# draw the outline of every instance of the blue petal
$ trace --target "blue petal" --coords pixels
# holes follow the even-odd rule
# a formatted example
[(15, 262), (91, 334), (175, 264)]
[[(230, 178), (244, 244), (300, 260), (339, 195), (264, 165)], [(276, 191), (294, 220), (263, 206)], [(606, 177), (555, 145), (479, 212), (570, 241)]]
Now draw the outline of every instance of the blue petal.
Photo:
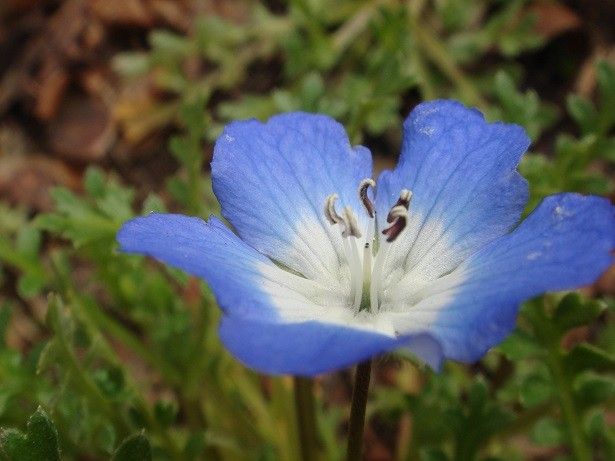
[(460, 286), (451, 288), (455, 293), (455, 300), (441, 310), (432, 326), (431, 332), (442, 342), (446, 358), (469, 362), (476, 361), (491, 347), (500, 342), (513, 328), (520, 303), (543, 292), (570, 289), (591, 283), (613, 263), (612, 251), (615, 247), (615, 208), (606, 199), (595, 197), (586, 197), (575, 194), (563, 194), (549, 197), (513, 232), (494, 241), (473, 256), (456, 270), (465, 280)]
[(276, 319), (278, 314), (269, 301), (269, 297), (261, 291), (262, 276), (257, 268), (259, 264), (271, 264), (269, 260), (236, 237), (218, 218), (211, 217), (206, 223), (203, 219), (173, 214), (152, 214), (127, 221), (116, 235), (122, 251), (149, 255), (160, 261), (206, 280), (215, 294), (218, 302), (225, 312), (240, 315), (265, 319)]
[(377, 206), (381, 230), (386, 224), (384, 220), (390, 207), (394, 204), (403, 188), (411, 190), (413, 194), (409, 212), (410, 218), (406, 229), (395, 243), (396, 247), (389, 262), (392, 268), (403, 266), (405, 272), (426, 273), (430, 271), (432, 280), (448, 272), (483, 245), (507, 232), (518, 222), (528, 197), (526, 181), (517, 173), (516, 166), (530, 143), (522, 127), (500, 123), (487, 123), (479, 112), (465, 107), (458, 102), (441, 100), (419, 104), (404, 123), (404, 141), (398, 166), (392, 171), (383, 172), (378, 181)]
[(220, 335), (223, 342), (235, 357), (251, 368), (270, 374), (289, 374), (305, 376), (311, 376), (349, 366), (384, 352), (403, 347), (419, 353), (435, 369), (439, 369), (442, 361), (442, 353), (439, 343), (427, 334), (408, 335), (396, 338), (363, 330), (348, 328), (341, 326), (316, 322), (309, 322), (286, 324), (260, 322), (229, 316), (224, 316), (220, 328)]
[(302, 113), (289, 113), (273, 117), (265, 124), (252, 120), (230, 123), (216, 142), (212, 164), (212, 175), (214, 191), (222, 206), (222, 213), (234, 227), (241, 238), (260, 252), (267, 255), (309, 278), (317, 280), (335, 279), (342, 249), (334, 246), (339, 239), (339, 229), (335, 229), (326, 222), (323, 211), (325, 198), (334, 192), (340, 196), (339, 207), (350, 205), (357, 212), (360, 208), (357, 191), (360, 180), (371, 176), (371, 155), (367, 149), (360, 147), (352, 148), (342, 126), (327, 116)]

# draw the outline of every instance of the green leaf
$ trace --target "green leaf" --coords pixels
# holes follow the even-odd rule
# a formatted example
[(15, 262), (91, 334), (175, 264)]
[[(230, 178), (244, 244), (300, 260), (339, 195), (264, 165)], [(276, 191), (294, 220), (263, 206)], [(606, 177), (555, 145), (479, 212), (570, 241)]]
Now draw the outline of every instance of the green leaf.
[(19, 278), (17, 288), (20, 296), (27, 299), (35, 296), (39, 294), (44, 287), (46, 282), (44, 277), (37, 273), (27, 273)]
[(57, 363), (58, 354), (57, 353), (57, 340), (58, 339), (54, 338), (50, 340), (43, 346), (38, 358), (36, 365), (36, 373), (39, 374), (45, 371), (49, 368)]
[(568, 112), (577, 123), (581, 129), (582, 134), (587, 134), (593, 132), (596, 128), (598, 114), (595, 108), (591, 102), (577, 95), (570, 95), (566, 100)]
[(175, 136), (171, 138), (169, 144), (169, 148), (178, 161), (182, 163), (186, 163), (189, 159), (193, 148), (193, 144), (191, 139), (184, 137)]
[(449, 459), (445, 452), (441, 449), (431, 448), (425, 448), (420, 451), (419, 457), (421, 461), (448, 461)]
[(117, 398), (124, 388), (125, 384), (125, 379), (123, 370), (121, 368), (113, 366), (108, 368), (103, 368), (96, 370), (93, 374), (93, 378), (102, 393), (111, 398)]
[(583, 374), (575, 379), (573, 385), (576, 401), (584, 408), (607, 401), (615, 396), (615, 378), (608, 376), (603, 376), (589, 372)]
[(134, 434), (124, 439), (113, 455), (112, 461), (147, 461), (152, 459), (151, 447), (149, 442), (142, 432)]
[(180, 57), (188, 55), (192, 49), (190, 42), (185, 37), (169, 31), (161, 30), (155, 30), (150, 33), (149, 40), (153, 48), (156, 48), (156, 51), (163, 53), (170, 56)]
[(605, 308), (604, 304), (595, 300), (586, 300), (578, 293), (573, 292), (566, 295), (559, 303), (554, 314), (554, 320), (560, 332), (564, 332), (569, 329), (575, 327), (585, 325), (594, 320)]
[(15, 429), (2, 429), (0, 436), (0, 445), (3, 452), (10, 461), (60, 461), (60, 454), (57, 431), (53, 423), (41, 407), (39, 407), (34, 414), (28, 420), (26, 435)]
[(536, 406), (548, 400), (553, 396), (554, 388), (548, 373), (544, 373), (536, 372), (526, 377), (521, 385), (520, 392), (520, 399), (523, 405), (527, 408)]
[(17, 234), (16, 247), (17, 251), (30, 258), (37, 257), (40, 250), (41, 242), (41, 234), (40, 230), (33, 226), (29, 225), (20, 229), (19, 233)]
[(159, 423), (164, 427), (170, 426), (175, 420), (177, 416), (178, 410), (177, 406), (174, 402), (166, 401), (156, 401), (154, 408), (154, 414)]
[(177, 177), (172, 177), (167, 180), (166, 186), (173, 199), (180, 203), (184, 204), (189, 202), (190, 198), (190, 194), (189, 187), (187, 183), (181, 179)]
[(146, 53), (140, 52), (123, 52), (112, 58), (111, 64), (114, 71), (123, 76), (128, 78), (140, 76), (146, 73), (150, 67), (150, 58)]
[(602, 457), (597, 456), (598, 459), (615, 459), (615, 434), (612, 430), (612, 423), (605, 421), (606, 417), (605, 413), (608, 411), (603, 408), (597, 408), (589, 411), (585, 419), (585, 430), (593, 442), (595, 447), (602, 447)]
[(86, 173), (85, 186), (90, 195), (85, 197), (79, 197), (69, 190), (61, 187), (53, 189), (52, 194), (56, 208), (54, 212), (37, 216), (34, 223), (37, 227), (71, 240), (76, 247), (98, 244), (109, 245), (114, 243), (116, 233), (121, 223), (133, 216), (131, 207), (134, 191), (130, 188), (121, 186), (115, 180), (108, 180), (98, 169), (91, 169)]
[(615, 370), (615, 356), (591, 344), (583, 343), (574, 347), (564, 358), (564, 364), (570, 375), (574, 375), (580, 371), (592, 369), (596, 371), (611, 371)]
[(555, 107), (541, 102), (536, 92), (530, 89), (524, 93), (517, 90), (515, 82), (509, 74), (500, 69), (495, 76), (494, 87), (495, 93), (502, 107), (503, 111), (495, 114), (497, 118), (503, 118), (507, 121), (520, 124), (525, 127), (531, 139), (537, 139), (544, 130), (555, 122), (558, 117), (558, 113)]
[(468, 394), (468, 413), (460, 418), (456, 427), (455, 454), (454, 459), (460, 459), (469, 460), (475, 458), (481, 446), (493, 434), (504, 428), (512, 419), (512, 415), (495, 401), (490, 399), (489, 390), (486, 383), (481, 379), (476, 379), (470, 388)]
[(519, 329), (517, 329), (506, 338), (497, 348), (511, 361), (540, 356), (544, 354), (544, 350), (538, 342), (529, 334)]
[(100, 198), (104, 196), (105, 192), (105, 178), (103, 172), (99, 168), (91, 167), (86, 172), (84, 180), (84, 185), (85, 189), (89, 195), (96, 198)]
[(161, 197), (155, 194), (151, 193), (146, 198), (143, 204), (142, 209), (142, 213), (146, 213), (157, 212), (161, 213), (166, 212), (166, 207)]
[(532, 439), (537, 445), (548, 446), (561, 445), (565, 440), (565, 432), (563, 428), (562, 423), (550, 417), (544, 417), (537, 422), (533, 428), (531, 434)]
[(605, 135), (615, 122), (615, 69), (608, 61), (600, 61), (596, 67), (600, 98), (600, 126), (599, 128)]
[(5, 340), (6, 332), (10, 323), (13, 313), (13, 306), (7, 302), (3, 302), (0, 306), (0, 350), (5, 346)]

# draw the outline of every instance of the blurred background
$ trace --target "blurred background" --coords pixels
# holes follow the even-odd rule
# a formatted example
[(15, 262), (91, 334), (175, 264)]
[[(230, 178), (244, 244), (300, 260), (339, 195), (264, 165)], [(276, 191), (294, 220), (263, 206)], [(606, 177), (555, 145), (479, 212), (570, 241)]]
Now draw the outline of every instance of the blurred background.
[[(301, 109), (329, 114), (344, 124), (353, 140), (372, 149), (379, 169), (393, 166), (400, 148), (402, 120), (420, 100), (451, 97), (482, 110), (489, 118), (522, 124), (534, 141), (520, 168), (531, 184), (530, 210), (545, 195), (565, 190), (612, 197), (615, 159), (615, 2), (608, 0), (419, 0), (411, 1), (309, 0), (277, 1), (189, 0), (0, 0), (0, 427), (0, 456), (10, 460), (98, 459), (209, 459), (300, 460), (291, 379), (259, 376), (234, 361), (222, 348), (216, 334), (218, 311), (205, 284), (154, 262), (117, 253), (113, 235), (124, 220), (144, 212), (168, 210), (203, 216), (219, 212), (208, 175), (213, 142), (227, 121)], [(475, 366), (449, 364), (439, 376), (410, 360), (387, 356), (378, 363), (368, 411), (366, 458), (370, 460), (488, 460), (615, 459), (615, 270), (611, 270), (597, 283), (574, 294), (545, 296), (525, 305), (514, 335)], [(350, 389), (349, 371), (318, 377), (315, 386), (321, 460), (342, 459)]]

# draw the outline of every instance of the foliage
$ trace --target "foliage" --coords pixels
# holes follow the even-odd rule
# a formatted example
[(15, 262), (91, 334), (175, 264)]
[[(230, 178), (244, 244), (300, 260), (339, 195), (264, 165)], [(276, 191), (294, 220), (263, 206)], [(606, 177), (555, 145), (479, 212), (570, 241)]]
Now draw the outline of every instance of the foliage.
[[(399, 122), (416, 100), (451, 96), (482, 108), (492, 118), (523, 124), (536, 144), (520, 166), (531, 186), (531, 208), (544, 196), (564, 190), (603, 194), (614, 191), (609, 175), (615, 160), (615, 69), (604, 61), (597, 64), (598, 88), (594, 99), (570, 94), (563, 108), (523, 86), (528, 72), (515, 58), (543, 46), (545, 39), (533, 33), (534, 18), (524, 1), (446, 0), (435, 2), (343, 1), (334, 9), (326, 0), (292, 1), (282, 14), (254, 3), (242, 25), (216, 16), (195, 19), (193, 31), (188, 37), (166, 30), (151, 31), (147, 53), (116, 56), (115, 66), (127, 79), (148, 73), (167, 97), (140, 120), (125, 120), (131, 130), (143, 132), (175, 122), (180, 130), (168, 146), (180, 167), (161, 190), (139, 199), (139, 191), (99, 168), (89, 168), (83, 179), (83, 195), (61, 188), (53, 190), (54, 211), (32, 217), (22, 210), (0, 205), (0, 278), (9, 293), (0, 303), (0, 455), (9, 460), (44, 459), (299, 459), (290, 379), (257, 376), (232, 359), (220, 345), (216, 332), (218, 312), (209, 290), (197, 280), (143, 258), (118, 253), (114, 236), (121, 223), (136, 214), (170, 209), (202, 216), (218, 212), (202, 152), (227, 120), (245, 117), (265, 118), (279, 111), (298, 109), (329, 113), (343, 122), (356, 142), (365, 137), (379, 149), (397, 150)], [(615, 313), (613, 301), (571, 294), (540, 297), (524, 305), (516, 332), (474, 367), (450, 364), (437, 375), (408, 360), (396, 361), (395, 386), (377, 386), (369, 410), (372, 421), (398, 435), (392, 443), (398, 459), (445, 460), (523, 460), (525, 443), (553, 450), (562, 459), (615, 459), (615, 433), (608, 423), (615, 400)], [(348, 413), (327, 393), (336, 380), (323, 377), (317, 397), (321, 447), (324, 459), (342, 459), (339, 436)], [(8, 331), (28, 311), (35, 340), (20, 349), (11, 344)], [(212, 70), (196, 77), (185, 69), (195, 58)], [(266, 89), (259, 88), (257, 80), (272, 69), (277, 70)], [(32, 306), (42, 306), (42, 314), (31, 313)]]
[(0, 435), (0, 440), (2, 452), (0, 452), (5, 459), (29, 461), (60, 461), (60, 455), (57, 430), (43, 409), (39, 407), (33, 415), (28, 419), (27, 430), (25, 434), (18, 430), (14, 429), (4, 429)]

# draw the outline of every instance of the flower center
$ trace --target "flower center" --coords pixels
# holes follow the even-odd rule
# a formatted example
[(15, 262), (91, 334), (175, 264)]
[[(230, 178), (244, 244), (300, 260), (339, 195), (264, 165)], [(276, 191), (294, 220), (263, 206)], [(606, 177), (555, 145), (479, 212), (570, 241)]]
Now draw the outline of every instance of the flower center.
[(340, 227), (344, 252), (350, 271), (350, 295), (353, 311), (358, 312), (365, 310), (373, 312), (377, 311), (381, 302), (382, 280), (383, 270), (391, 243), (402, 233), (406, 226), (408, 218), (408, 211), (412, 194), (408, 189), (402, 189), (396, 203), (390, 210), (387, 216), (388, 226), (380, 232), (386, 238), (381, 238), (377, 228), (376, 210), (368, 194), (369, 188), (375, 189), (376, 184), (373, 179), (368, 178), (361, 181), (358, 190), (360, 200), (369, 219), (365, 235), (362, 256), (359, 251), (358, 239), (363, 235), (354, 212), (350, 206), (345, 206), (340, 216), (335, 209), (335, 203), (338, 198), (338, 194), (331, 194), (325, 199), (324, 213), (327, 220), (332, 225)]

